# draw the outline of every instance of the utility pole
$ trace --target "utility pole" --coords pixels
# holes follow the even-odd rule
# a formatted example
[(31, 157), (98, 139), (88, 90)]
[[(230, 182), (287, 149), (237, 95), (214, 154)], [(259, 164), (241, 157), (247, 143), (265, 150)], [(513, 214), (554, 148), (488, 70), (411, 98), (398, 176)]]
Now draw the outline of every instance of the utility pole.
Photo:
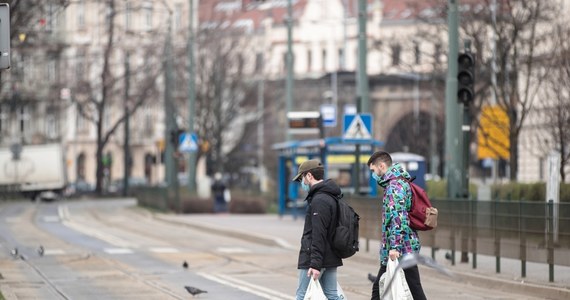
[[(292, 45), (293, 17), (292, 0), (288, 0), (287, 3), (287, 51), (286, 62), (287, 66), (286, 89), (286, 112), (288, 113), (292, 111), (293, 94), (293, 58)], [(287, 130), (287, 140), (291, 140), (291, 134)]]
[[(188, 84), (188, 128), (187, 132), (191, 134), (194, 133), (195, 97), (196, 99), (195, 84), (195, 72), (194, 37), (194, 0), (189, 0), (189, 23), (188, 28), (189, 32), (188, 45), (188, 71), (189, 75)], [(196, 152), (190, 152), (188, 162), (188, 188), (190, 192), (195, 191), (196, 187)]]
[[(358, 0), (358, 61), (357, 84), (357, 113), (365, 113), (369, 112), (368, 78), (367, 75), (367, 35), (366, 31), (367, 17), (367, 0)], [(355, 147), (355, 166), (354, 183), (355, 185), (354, 190), (357, 196), (360, 192), (360, 145), (356, 144)]]
[(173, 140), (173, 132), (177, 132), (174, 116), (174, 112), (172, 100), (173, 61), (172, 63), (173, 56), (172, 47), (172, 29), (171, 18), (172, 12), (169, 10), (168, 31), (165, 43), (165, 75), (164, 106), (165, 114), (165, 152), (164, 156), (166, 181), (169, 189), (174, 188), (177, 190), (178, 183), (176, 167), (176, 162), (174, 156), (176, 149), (174, 149), (175, 145)]
[(457, 99), (458, 83), (457, 79), (458, 63), (458, 9), (457, 0), (448, 0), (448, 43), (449, 47), (448, 56), (448, 71), (446, 81), (446, 106), (445, 110), (446, 114), (445, 133), (445, 175), (447, 179), (447, 193), (449, 198), (458, 198), (463, 190), (462, 185), (463, 181), (461, 172), (462, 168), (462, 161), (461, 157), (462, 149), (462, 138), (460, 134), (462, 115)]
[(123, 185), (123, 189), (122, 193), (125, 198), (128, 194), (130, 170), (130, 155), (129, 151), (130, 135), (129, 136), (130, 126), (129, 122), (130, 116), (128, 101), (129, 103), (130, 73), (130, 68), (129, 64), (130, 56), (127, 51), (125, 54), (124, 69), (125, 67), (125, 75), (124, 108), (125, 117), (124, 130), (124, 168)]

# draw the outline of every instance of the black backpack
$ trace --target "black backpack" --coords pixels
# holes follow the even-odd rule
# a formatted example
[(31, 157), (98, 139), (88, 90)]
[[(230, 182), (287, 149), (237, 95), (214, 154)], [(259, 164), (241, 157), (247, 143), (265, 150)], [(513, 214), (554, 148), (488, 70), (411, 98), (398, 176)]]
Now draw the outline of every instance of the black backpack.
[(329, 194), (336, 200), (337, 206), (337, 224), (332, 238), (331, 245), (334, 252), (340, 257), (344, 259), (353, 256), (359, 249), (359, 222), (360, 218), (353, 208), (347, 204), (343, 199), (342, 201), (343, 194), (337, 195)]

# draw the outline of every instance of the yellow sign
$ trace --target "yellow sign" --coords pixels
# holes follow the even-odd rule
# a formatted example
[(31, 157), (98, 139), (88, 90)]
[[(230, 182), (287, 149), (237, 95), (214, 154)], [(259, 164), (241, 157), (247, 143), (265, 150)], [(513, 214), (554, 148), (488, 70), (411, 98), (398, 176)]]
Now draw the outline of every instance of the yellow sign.
[(509, 118), (505, 110), (498, 106), (487, 106), (482, 108), (479, 127), (477, 133), (478, 148), (477, 155), (478, 159), (484, 159), (488, 158), (493, 159), (509, 159), (510, 155), (509, 124)]
[[(327, 163), (330, 164), (350, 164), (355, 163), (355, 155), (328, 155), (327, 158)], [(299, 165), (303, 162), (309, 159), (308, 157), (304, 156), (298, 156), (295, 161), (297, 165)], [(367, 163), (367, 162), (370, 157), (370, 155), (361, 155), (360, 158), (360, 163), (363, 164)]]

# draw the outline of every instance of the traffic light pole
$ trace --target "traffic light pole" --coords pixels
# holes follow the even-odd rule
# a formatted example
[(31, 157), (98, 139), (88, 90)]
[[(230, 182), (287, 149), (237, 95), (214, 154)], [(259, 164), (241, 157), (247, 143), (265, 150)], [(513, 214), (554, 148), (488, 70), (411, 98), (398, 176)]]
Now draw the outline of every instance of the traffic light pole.
[(456, 0), (448, 0), (448, 42), (449, 46), (448, 57), (448, 71), (446, 81), (446, 95), (445, 100), (446, 106), (445, 111), (446, 115), (445, 130), (445, 175), (447, 179), (447, 194), (449, 198), (457, 198), (463, 190), (462, 185), (463, 181), (461, 171), (462, 159), (461, 161), (462, 145), (462, 139), (460, 133), (460, 123), (462, 112), (457, 101), (457, 91), (458, 83), (457, 79), (458, 63), (458, 6)]

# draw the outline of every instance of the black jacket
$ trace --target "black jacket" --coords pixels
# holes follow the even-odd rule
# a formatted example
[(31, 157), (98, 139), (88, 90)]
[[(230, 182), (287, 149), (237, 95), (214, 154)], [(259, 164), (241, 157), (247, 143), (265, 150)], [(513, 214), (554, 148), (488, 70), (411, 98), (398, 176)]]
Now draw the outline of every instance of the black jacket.
[(307, 207), (298, 263), (298, 269), (304, 269), (313, 268), (318, 270), (329, 267), (337, 267), (342, 265), (342, 259), (333, 252), (330, 244), (337, 220), (337, 208), (336, 200), (330, 195), (337, 195), (341, 194), (340, 187), (332, 180), (328, 179), (312, 186), (305, 200), (308, 202)]

